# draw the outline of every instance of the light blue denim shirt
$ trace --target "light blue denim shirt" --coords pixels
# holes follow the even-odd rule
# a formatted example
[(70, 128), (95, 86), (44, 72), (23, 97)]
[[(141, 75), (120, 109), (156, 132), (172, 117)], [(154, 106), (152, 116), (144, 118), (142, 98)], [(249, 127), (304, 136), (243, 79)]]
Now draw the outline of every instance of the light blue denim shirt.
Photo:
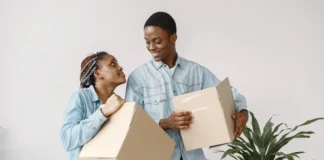
[[(135, 101), (144, 108), (153, 119), (158, 123), (162, 119), (168, 118), (173, 111), (172, 97), (183, 94), (211, 87), (215, 87), (220, 81), (214, 74), (204, 67), (194, 62), (185, 59), (178, 56), (177, 60), (176, 60), (174, 72), (165, 64), (161, 62), (157, 62), (153, 60), (135, 69), (130, 75), (128, 79), (125, 99), (127, 102), (131, 101)], [(180, 160), (181, 154), (184, 160), (204, 160), (205, 158), (202, 149), (199, 149), (191, 151), (185, 151), (181, 136), (179, 130), (166, 130), (169, 136), (173, 138), (176, 143), (172, 157), (172, 160)], [(236, 89), (232, 87), (233, 93), (235, 100), (237, 112), (243, 109), (247, 109), (246, 100)]]
[(71, 97), (65, 110), (63, 124), (60, 132), (61, 140), (63, 147), (69, 154), (69, 160), (77, 160), (80, 152), (82, 148), (88, 141), (92, 139), (95, 134), (97, 133), (101, 126), (108, 118), (103, 115), (99, 107), (102, 104), (98, 97), (93, 86), (90, 87), (78, 90)]

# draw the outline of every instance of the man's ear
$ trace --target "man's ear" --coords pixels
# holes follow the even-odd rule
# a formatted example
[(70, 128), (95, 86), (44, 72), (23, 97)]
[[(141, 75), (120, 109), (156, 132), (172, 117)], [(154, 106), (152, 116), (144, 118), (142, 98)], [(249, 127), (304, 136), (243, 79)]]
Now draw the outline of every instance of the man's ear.
[(177, 39), (177, 34), (175, 32), (172, 36), (171, 34), (170, 40), (171, 39), (172, 44), (176, 44), (175, 43)]

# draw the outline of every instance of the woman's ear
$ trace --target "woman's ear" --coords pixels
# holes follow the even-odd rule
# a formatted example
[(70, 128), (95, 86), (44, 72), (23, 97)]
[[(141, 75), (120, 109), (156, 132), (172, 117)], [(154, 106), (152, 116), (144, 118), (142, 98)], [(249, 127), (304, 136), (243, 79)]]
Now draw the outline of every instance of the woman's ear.
[(94, 72), (94, 75), (96, 79), (103, 79), (103, 77), (101, 75), (99, 70), (97, 68)]

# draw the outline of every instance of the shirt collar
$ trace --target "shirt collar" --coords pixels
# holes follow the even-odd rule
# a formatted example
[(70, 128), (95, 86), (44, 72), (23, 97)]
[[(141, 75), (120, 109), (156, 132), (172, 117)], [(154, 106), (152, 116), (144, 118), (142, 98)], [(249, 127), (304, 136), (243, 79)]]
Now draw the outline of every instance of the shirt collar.
[(89, 92), (90, 90), (91, 96), (92, 101), (98, 101), (99, 99), (97, 94), (93, 85), (90, 85), (88, 88)]
[[(161, 61), (158, 61), (158, 62), (154, 60), (152, 60), (153, 62), (153, 66), (154, 64), (155, 69), (159, 69), (160, 68), (164, 65), (167, 65), (165, 64)], [(179, 66), (180, 70), (183, 66), (181, 62), (181, 57), (177, 55), (177, 60), (176, 58), (175, 66), (173, 67), (175, 67)]]

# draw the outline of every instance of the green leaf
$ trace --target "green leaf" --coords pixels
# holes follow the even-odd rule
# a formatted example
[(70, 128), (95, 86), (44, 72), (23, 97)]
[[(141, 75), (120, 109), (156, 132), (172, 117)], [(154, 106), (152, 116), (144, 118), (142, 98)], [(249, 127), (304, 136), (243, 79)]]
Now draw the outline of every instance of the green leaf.
[(277, 134), (275, 133), (279, 130), (280, 126), (285, 125), (287, 130), (288, 127), (286, 123), (281, 123), (275, 127), (273, 131), (273, 134)]
[(316, 118), (309, 120), (308, 120), (305, 122), (301, 124), (294, 127), (291, 131), (284, 135), (284, 137), (285, 137), (292, 132), (296, 130), (300, 127), (303, 126), (308, 125), (315, 122), (319, 120), (324, 120), (324, 118), (320, 117), (322, 118)]
[(281, 156), (276, 159), (277, 160), (278, 160), (286, 158), (289, 160), (294, 160), (294, 158), (293, 157), (282, 152), (278, 152), (274, 153), (274, 155), (279, 156)]
[(245, 141), (241, 141), (243, 140), (238, 138), (236, 139), (232, 142), (232, 146), (233, 145), (241, 147), (241, 149), (245, 150), (246, 152), (250, 152), (251, 150), (247, 147), (246, 143), (243, 142)]
[(305, 153), (301, 151), (299, 152), (295, 152), (287, 154), (286, 154), (282, 152), (277, 152), (272, 154), (272, 155), (279, 156), (276, 160), (279, 160), (287, 158), (289, 160), (293, 160), (294, 158), (292, 157), (298, 157), (299, 158), (298, 154), (300, 154)]
[(299, 154), (306, 153), (302, 151), (300, 151), (298, 152), (289, 153), (288, 155), (294, 156), (300, 158), (298, 155)]
[(270, 154), (273, 153), (280, 151), (279, 150), (293, 139), (298, 138), (307, 138), (311, 137), (307, 135), (314, 134), (314, 132), (310, 131), (304, 132), (306, 131), (301, 131), (303, 132), (298, 132), (298, 133), (290, 137), (281, 137), (279, 141), (275, 144), (274, 144), (272, 148), (269, 148), (269, 152)]
[(253, 133), (251, 129), (247, 127), (243, 130), (243, 135), (247, 138), (249, 143), (249, 147), (255, 152), (257, 152), (256, 147), (255, 149), (255, 144), (252, 137)]
[(225, 151), (217, 149), (218, 150), (214, 150), (213, 153), (224, 153)]
[[(269, 144), (270, 144), (271, 141), (273, 136), (272, 128), (274, 124), (271, 121), (272, 117), (271, 117), (266, 124), (263, 129), (262, 138), (263, 144), (263, 148), (267, 149)], [(266, 149), (264, 152), (265, 154)]]
[(261, 135), (259, 126), (258, 122), (255, 117), (253, 113), (251, 111), (250, 113), (252, 118), (252, 122), (253, 132), (258, 136), (260, 136)]
[[(309, 136), (305, 135), (297, 135), (296, 133), (296, 135), (289, 138), (286, 138), (286, 137), (297, 129), (301, 126), (304, 126), (315, 122), (319, 120), (324, 120), (324, 118), (320, 117), (322, 118), (315, 118), (307, 121), (301, 124), (296, 126), (291, 130), (287, 133), (283, 135), (277, 143), (272, 145), (272, 146), (269, 147), (269, 151), (270, 155), (271, 153), (279, 151), (280, 149), (293, 139), (296, 138), (309, 138)], [(308, 134), (307, 132), (305, 133), (302, 132), (301, 134)], [(275, 135), (275, 137), (279, 135), (281, 132), (279, 134)], [(310, 133), (310, 134), (314, 134), (312, 133), (314, 132)]]
[[(243, 156), (244, 157), (249, 157), (250, 155), (250, 153), (246, 151), (245, 150), (240, 148), (240, 147), (232, 145), (228, 145), (230, 148), (235, 149), (239, 149), (240, 150), (239, 155)], [(242, 158), (240, 157), (236, 157), (240, 159)]]
[(251, 112), (250, 112), (252, 119), (252, 126), (254, 135), (253, 138), (256, 143), (256, 145), (260, 148), (264, 147), (263, 146), (263, 144), (261, 136), (260, 128), (258, 122), (255, 117), (253, 113)]
[[(269, 155), (271, 154), (270, 150), (276, 145), (277, 141), (277, 137), (280, 136), (281, 133), (287, 130), (291, 130), (289, 128), (288, 129), (286, 125), (286, 128), (281, 130), (280, 131), (278, 134), (272, 136), (271, 141), (271, 142), (267, 148), (266, 154)], [(278, 130), (280, 126), (284, 124), (285, 123), (280, 123), (282, 124), (277, 125), (274, 130), (273, 133), (273, 134)], [(274, 158), (270, 158), (270, 160), (272, 159)], [(269, 158), (269, 157), (270, 156), (266, 157)]]
[(229, 150), (225, 151), (221, 158), (222, 159), (229, 155), (234, 155), (232, 154), (237, 153), (241, 150), (237, 149), (227, 149)]
[[(273, 160), (275, 157), (275, 155), (272, 155), (268, 150), (266, 154), (268, 155), (264, 158), (267, 160)], [(270, 148), (275, 145), (277, 141), (276, 137), (274, 137), (271, 142), (269, 148)]]
[[(269, 139), (267, 139), (268, 137), (266, 137), (266, 138), (265, 142), (266, 140), (264, 147), (265, 145), (266, 150), (266, 154), (268, 154), (270, 148), (272, 148), (272, 147), (275, 143), (273, 142), (276, 142), (276, 138), (284, 131), (287, 130), (288, 126), (284, 123), (280, 123), (280, 124), (276, 126), (272, 132), (267, 136), (269, 136)], [(275, 135), (275, 134), (283, 124), (284, 126), (285, 124), (286, 128), (281, 130), (280, 131), (279, 133)]]

